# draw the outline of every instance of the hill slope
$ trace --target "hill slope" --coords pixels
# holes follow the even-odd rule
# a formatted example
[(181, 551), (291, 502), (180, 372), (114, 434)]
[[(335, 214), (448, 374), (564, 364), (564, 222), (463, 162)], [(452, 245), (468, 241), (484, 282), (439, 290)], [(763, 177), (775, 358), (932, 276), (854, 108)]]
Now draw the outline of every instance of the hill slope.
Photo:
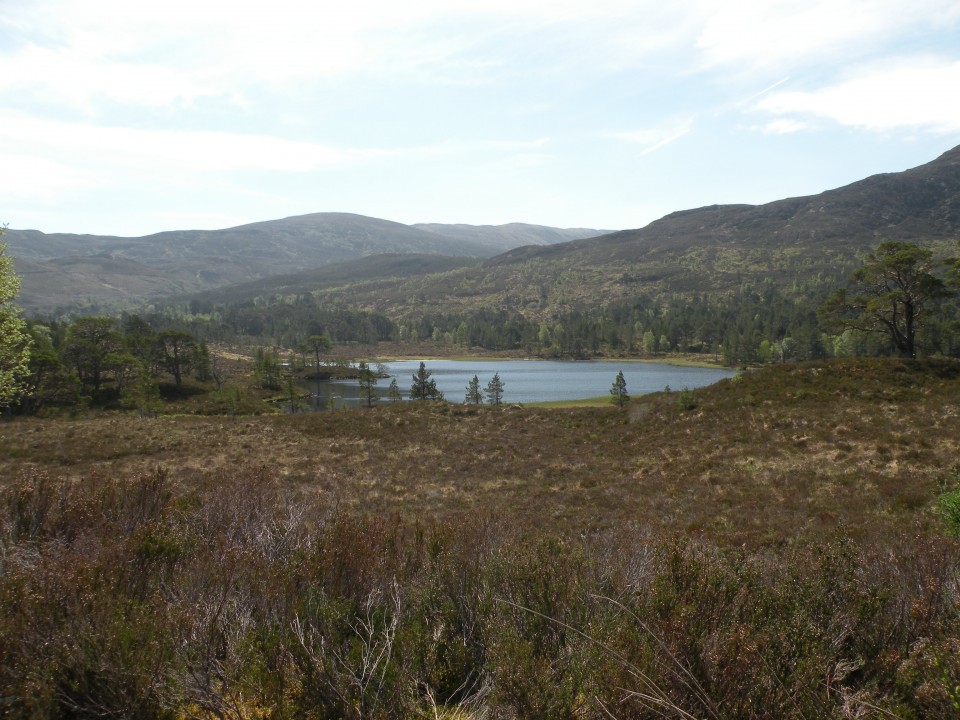
[(539, 246), (556, 244), (608, 234), (610, 230), (595, 230), (582, 228), (562, 229), (522, 223), (513, 223), (495, 226), (489, 225), (480, 226), (461, 224), (414, 224), (413, 227), (449, 237), (483, 244), (489, 247), (499, 247), (502, 253), (514, 248), (529, 245)]
[[(287, 274), (373, 255), (407, 253), (486, 258), (530, 240), (530, 236), (561, 237), (565, 231), (529, 226), (525, 233), (491, 228), (474, 235), (462, 230), (451, 236), (385, 220), (344, 213), (317, 213), (211, 231), (175, 231), (134, 238), (86, 235), (46, 234), (33, 230), (8, 230), (5, 239), (23, 277), (22, 305), (30, 310), (87, 302), (134, 302), (161, 295), (179, 294), (250, 281), (274, 275)], [(581, 237), (601, 231), (572, 232), (573, 236)]]
[(673, 213), (643, 228), (554, 245), (521, 247), (488, 260), (482, 267), (445, 274), (432, 283), (417, 282), (417, 305), (403, 304), (412, 295), (400, 280), (391, 291), (380, 286), (375, 293), (355, 287), (337, 297), (342, 301), (400, 316), (426, 311), (468, 310), (483, 307), (510, 308), (531, 317), (544, 316), (577, 307), (590, 307), (643, 294), (730, 294), (746, 283), (772, 282), (786, 292), (836, 282), (860, 264), (862, 256), (884, 239), (914, 241), (933, 248), (939, 255), (955, 254), (960, 231), (960, 146), (932, 162), (905, 172), (879, 175), (813, 196), (786, 199), (758, 206), (742, 205), (713, 206)]

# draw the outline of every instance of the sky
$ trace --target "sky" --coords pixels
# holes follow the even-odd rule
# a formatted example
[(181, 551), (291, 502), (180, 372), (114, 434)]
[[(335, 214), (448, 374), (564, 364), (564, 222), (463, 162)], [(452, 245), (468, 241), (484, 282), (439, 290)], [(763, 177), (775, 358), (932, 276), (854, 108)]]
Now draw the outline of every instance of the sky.
[(930, 161), (960, 143), (960, 3), (955, 0), (417, 0), (258, 0), (171, 0), (144, 4), (121, 0), (0, 0), (0, 223), (17, 229), (134, 236), (175, 229), (212, 229), (315, 212), (350, 212), (402, 222), (493, 224), (524, 222), (561, 227), (638, 228), (673, 211), (720, 203), (759, 203), (824, 191), (882, 172), (898, 172)]

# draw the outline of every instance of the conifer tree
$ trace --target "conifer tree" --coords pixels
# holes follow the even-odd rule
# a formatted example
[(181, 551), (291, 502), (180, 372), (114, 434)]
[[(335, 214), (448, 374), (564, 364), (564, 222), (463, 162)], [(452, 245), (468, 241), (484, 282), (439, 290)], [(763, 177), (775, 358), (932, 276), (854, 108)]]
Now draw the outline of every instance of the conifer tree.
[(483, 394), (480, 387), (480, 383), (477, 375), (474, 376), (466, 388), (465, 404), (471, 404), (478, 405), (483, 403)]
[(402, 401), (402, 395), (398, 385), (397, 377), (393, 377), (388, 388), (388, 396), (391, 402)]
[(359, 380), (361, 400), (365, 403), (367, 407), (373, 407), (376, 402), (380, 399), (375, 387), (377, 383), (377, 373), (369, 367), (368, 363), (364, 361), (360, 361), (359, 366)]
[(609, 391), (613, 400), (619, 407), (623, 407), (630, 399), (627, 390), (625, 379), (622, 371), (619, 371)]
[(417, 373), (413, 375), (413, 381), (410, 392), (411, 399), (420, 400), (443, 400), (443, 394), (437, 389), (435, 381), (431, 377), (431, 372), (426, 369), (425, 362), (421, 361)]
[(497, 406), (501, 406), (502, 402), (504, 389), (504, 384), (499, 377), (499, 373), (495, 373), (494, 377), (490, 380), (485, 389), (486, 396), (489, 404)]

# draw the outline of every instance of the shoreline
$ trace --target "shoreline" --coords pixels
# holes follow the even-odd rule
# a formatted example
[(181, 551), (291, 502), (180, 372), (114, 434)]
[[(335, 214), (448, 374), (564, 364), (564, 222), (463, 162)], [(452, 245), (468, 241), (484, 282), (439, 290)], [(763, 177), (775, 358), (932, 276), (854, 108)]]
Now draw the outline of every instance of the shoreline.
[(613, 363), (620, 362), (632, 364), (659, 364), (680, 367), (691, 367), (709, 369), (735, 369), (718, 362), (707, 361), (685, 354), (664, 355), (663, 357), (597, 357), (584, 359), (568, 358), (552, 358), (524, 355), (510, 355), (486, 354), (482, 355), (464, 354), (449, 355), (427, 354), (402, 354), (371, 357), (369, 362), (387, 364), (391, 362), (420, 361), (428, 362), (443, 361), (470, 362), (494, 362), (504, 360), (525, 361), (588, 362), (593, 363), (606, 362)]

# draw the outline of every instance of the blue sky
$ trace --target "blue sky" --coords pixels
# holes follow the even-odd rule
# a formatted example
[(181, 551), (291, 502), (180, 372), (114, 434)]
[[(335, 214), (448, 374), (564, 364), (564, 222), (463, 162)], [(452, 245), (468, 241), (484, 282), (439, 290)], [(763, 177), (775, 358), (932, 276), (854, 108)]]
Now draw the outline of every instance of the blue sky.
[(483, 0), (386, 0), (166, 1), (141, 5), (122, 0), (0, 0), (0, 223), (52, 232), (139, 235), (169, 229), (216, 228), (319, 211), (352, 212), (404, 222), (531, 223), (565, 227), (636, 228), (676, 210), (718, 203), (757, 203), (823, 191), (880, 172), (900, 171), (926, 162), (960, 143), (960, 4), (955, 0), (655, 0)]

